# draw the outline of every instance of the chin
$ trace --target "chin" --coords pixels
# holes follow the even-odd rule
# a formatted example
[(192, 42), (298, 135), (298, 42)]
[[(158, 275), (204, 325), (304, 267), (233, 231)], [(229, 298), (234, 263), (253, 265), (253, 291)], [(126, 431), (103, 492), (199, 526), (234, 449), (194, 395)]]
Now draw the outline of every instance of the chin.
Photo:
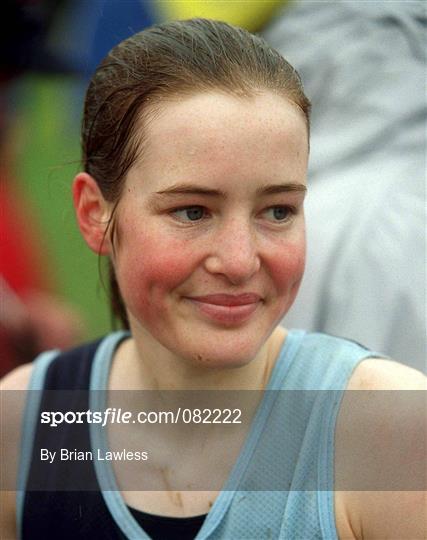
[[(164, 344), (171, 352), (193, 366), (210, 369), (231, 369), (243, 367), (249, 364), (257, 357), (276, 325), (264, 324), (262, 328), (258, 320), (258, 324), (245, 325), (241, 328), (229, 329), (197, 327), (190, 327), (185, 333), (179, 332), (167, 334), (168, 342)], [(196, 340), (192, 339), (194, 335), (198, 336)]]
[(258, 347), (245, 347), (246, 350), (242, 350), (242, 347), (223, 347), (213, 346), (212, 348), (204, 347), (198, 351), (192, 352), (186, 356), (191, 364), (195, 366), (204, 367), (211, 369), (233, 369), (242, 367), (248, 364), (255, 359), (262, 345), (262, 344)]

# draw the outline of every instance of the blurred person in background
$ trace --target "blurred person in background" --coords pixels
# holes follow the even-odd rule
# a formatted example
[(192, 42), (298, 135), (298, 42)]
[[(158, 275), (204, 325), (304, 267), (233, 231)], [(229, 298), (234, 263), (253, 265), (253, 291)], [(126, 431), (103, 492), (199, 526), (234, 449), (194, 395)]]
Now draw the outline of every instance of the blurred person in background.
[(425, 207), (426, 135), (425, 129), (426, 113), (425, 89), (426, 57), (425, 35), (427, 19), (424, 2), (304, 2), (295, 3), (281, 14), (264, 33), (264, 37), (287, 58), (301, 74), (307, 93), (313, 104), (309, 177), (310, 188), (306, 203), (308, 253), (306, 273), (297, 300), (285, 318), (286, 326), (306, 328), (352, 338), (422, 370), (426, 370), (425, 313)]
[(0, 229), (0, 375), (3, 375), (18, 365), (33, 359), (36, 354), (47, 348), (67, 348), (74, 344), (82, 335), (82, 321), (80, 315), (56, 295), (52, 278), (51, 263), (45, 252), (38, 225), (29, 201), (14, 175), (14, 163), (19, 157), (19, 137), (12, 99), (13, 85), (17, 78), (28, 71), (55, 70), (59, 68), (57, 61), (43, 50), (43, 39), (53, 13), (53, 7), (61, 2), (21, 2), (5, 2), (3, 14), (0, 50)]

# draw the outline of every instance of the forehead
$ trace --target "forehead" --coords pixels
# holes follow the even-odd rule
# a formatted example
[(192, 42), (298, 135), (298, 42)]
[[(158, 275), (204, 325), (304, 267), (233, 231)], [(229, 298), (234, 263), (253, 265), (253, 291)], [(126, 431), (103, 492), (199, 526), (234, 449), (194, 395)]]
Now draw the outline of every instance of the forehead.
[(218, 177), (219, 178), (239, 176), (248, 171), (254, 174), (283, 177), (283, 173), (301, 176), (307, 161), (308, 148), (306, 123), (302, 112), (285, 97), (266, 92), (250, 97), (238, 97), (218, 92), (205, 93), (161, 103), (152, 118), (139, 128), (143, 131), (144, 147), (136, 167), (143, 170), (145, 182), (166, 183), (172, 178), (196, 174), (198, 179)]

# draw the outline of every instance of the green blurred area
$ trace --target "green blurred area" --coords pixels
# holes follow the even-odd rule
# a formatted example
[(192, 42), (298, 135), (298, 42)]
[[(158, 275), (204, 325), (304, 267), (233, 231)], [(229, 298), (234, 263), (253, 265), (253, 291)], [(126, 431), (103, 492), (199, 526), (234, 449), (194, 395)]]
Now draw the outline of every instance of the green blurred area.
[(98, 256), (89, 250), (79, 233), (72, 206), (71, 185), (74, 176), (79, 169), (80, 152), (79, 145), (79, 135), (82, 106), (83, 86), (79, 80), (62, 76), (28, 76), (20, 81), (15, 91), (18, 144), (13, 170), (15, 179), (22, 187), (28, 198), (40, 227), (40, 247), (43, 251), (46, 271), (55, 291), (79, 310), (85, 319), (86, 338), (92, 338), (108, 331), (110, 327), (110, 318), (106, 294), (101, 284), (98, 268)]

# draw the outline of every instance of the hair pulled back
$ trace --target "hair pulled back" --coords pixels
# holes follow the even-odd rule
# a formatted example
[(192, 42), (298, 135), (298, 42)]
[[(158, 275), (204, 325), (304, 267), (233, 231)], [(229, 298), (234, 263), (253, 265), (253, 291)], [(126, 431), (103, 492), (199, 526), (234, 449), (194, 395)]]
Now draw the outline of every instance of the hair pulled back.
[[(293, 67), (261, 38), (245, 30), (223, 22), (204, 19), (192, 19), (164, 23), (153, 26), (128, 38), (112, 49), (101, 63), (91, 79), (86, 95), (82, 128), (82, 158), (84, 170), (95, 179), (105, 199), (115, 204), (119, 201), (127, 173), (142, 150), (144, 135), (141, 131), (141, 121), (162, 98), (189, 95), (205, 91), (219, 90), (240, 96), (250, 96), (259, 90), (269, 90), (284, 96), (300, 108), (309, 129), (310, 102), (304, 93), (300, 77)], [(110, 281), (112, 310), (126, 329), (130, 326), (111, 262), (110, 263)]]

